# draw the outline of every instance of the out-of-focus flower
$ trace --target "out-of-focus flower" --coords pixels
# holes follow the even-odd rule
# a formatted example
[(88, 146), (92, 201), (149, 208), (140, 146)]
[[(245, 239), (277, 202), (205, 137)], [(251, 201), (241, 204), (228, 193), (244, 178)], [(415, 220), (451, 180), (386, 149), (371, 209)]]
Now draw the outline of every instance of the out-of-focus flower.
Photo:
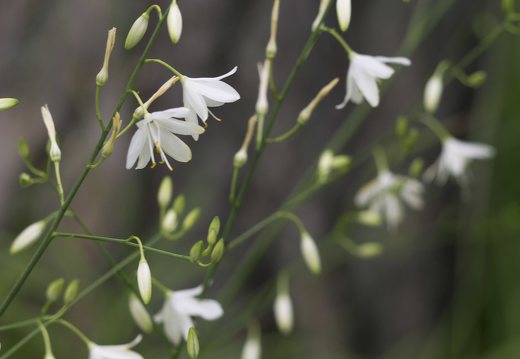
[(90, 352), (89, 359), (143, 359), (143, 357), (138, 353), (129, 349), (135, 346), (141, 341), (142, 337), (139, 335), (131, 342), (127, 344), (119, 345), (100, 345), (92, 343), (90, 347)]
[(44, 220), (39, 221), (34, 223), (25, 228), (14, 240), (10, 248), (10, 253), (15, 254), (27, 248), (34, 243), (40, 238), (44, 231), (48, 222)]
[(317, 274), (321, 273), (321, 261), (319, 252), (316, 244), (314, 240), (307, 231), (301, 233), (301, 241), (300, 246), (301, 252), (305, 262), (312, 273)]

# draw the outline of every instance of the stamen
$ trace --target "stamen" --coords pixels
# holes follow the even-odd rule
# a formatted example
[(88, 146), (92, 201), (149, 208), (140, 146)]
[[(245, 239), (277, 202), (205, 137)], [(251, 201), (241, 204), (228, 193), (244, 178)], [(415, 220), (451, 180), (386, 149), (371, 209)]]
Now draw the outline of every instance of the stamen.
[(209, 115), (210, 113), (212, 117), (219, 122), (222, 122), (222, 119), (218, 118), (212, 111), (208, 109)]

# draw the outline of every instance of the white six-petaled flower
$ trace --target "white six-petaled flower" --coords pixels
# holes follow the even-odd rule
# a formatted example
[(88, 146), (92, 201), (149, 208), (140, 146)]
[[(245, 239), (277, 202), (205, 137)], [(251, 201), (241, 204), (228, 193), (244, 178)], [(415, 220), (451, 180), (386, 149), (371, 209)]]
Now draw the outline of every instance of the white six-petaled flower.
[(468, 181), (468, 174), (467, 167), (472, 160), (479, 159), (487, 159), (492, 158), (495, 154), (495, 150), (492, 146), (484, 144), (461, 141), (451, 136), (447, 136), (443, 141), (442, 151), (438, 160), (424, 172), (424, 180), (431, 182), (435, 181), (439, 184), (445, 184), (450, 176), (454, 177), (460, 185), (466, 185)]
[(127, 170), (132, 168), (137, 161), (136, 169), (143, 169), (151, 160), (154, 167), (156, 164), (154, 150), (159, 154), (160, 162), (164, 162), (171, 171), (172, 168), (166, 156), (167, 155), (180, 162), (187, 162), (191, 160), (191, 149), (175, 135), (186, 135), (197, 136), (203, 133), (204, 129), (196, 124), (190, 123), (176, 118), (186, 118), (191, 111), (186, 108), (175, 108), (168, 110), (146, 114), (143, 120), (139, 121), (137, 124), (138, 129), (132, 138), (128, 151), (126, 165)]
[[(183, 88), (183, 99), (184, 107), (188, 108), (190, 111), (186, 118), (189, 123), (198, 124), (197, 116), (205, 123), (208, 118), (209, 114), (217, 118), (207, 107), (217, 107), (227, 103), (231, 103), (240, 99), (240, 96), (235, 89), (221, 80), (232, 75), (237, 71), (237, 66), (229, 72), (221, 76), (213, 78), (192, 78), (185, 76), (180, 77)], [(197, 139), (198, 135), (192, 136)]]
[(356, 195), (354, 200), (357, 206), (362, 207), (368, 207), (370, 210), (380, 214), (385, 219), (387, 224), (390, 229), (394, 229), (401, 223), (404, 218), (404, 203), (417, 210), (422, 208), (424, 204), (422, 196), (424, 191), (424, 187), (422, 183), (415, 179), (408, 177), (394, 174), (388, 170), (381, 170), (375, 179), (363, 186)]
[(412, 65), (409, 59), (401, 57), (395, 57), (391, 58), (387, 57), (363, 55), (352, 52), (350, 56), (351, 62), (346, 79), (346, 95), (344, 101), (335, 108), (340, 109), (345, 107), (349, 101), (360, 104), (364, 97), (372, 107), (378, 107), (380, 98), (377, 81), (381, 79), (389, 79), (396, 71), (386, 64), (389, 63), (398, 64), (406, 66)]
[(140, 334), (131, 342), (127, 344), (119, 345), (100, 345), (93, 343), (90, 346), (90, 352), (89, 359), (143, 359), (143, 357), (138, 353), (129, 349), (139, 344), (142, 338)]
[(159, 323), (163, 323), (165, 334), (173, 344), (178, 345), (182, 339), (187, 340), (188, 335), (190, 328), (194, 327), (192, 317), (200, 317), (206, 320), (215, 320), (219, 318), (223, 315), (223, 310), (221, 306), (217, 301), (209, 299), (199, 299), (194, 297), (201, 295), (203, 290), (202, 286), (190, 289), (178, 291), (172, 291), (167, 294), (164, 304), (159, 313), (155, 316), (155, 320)]

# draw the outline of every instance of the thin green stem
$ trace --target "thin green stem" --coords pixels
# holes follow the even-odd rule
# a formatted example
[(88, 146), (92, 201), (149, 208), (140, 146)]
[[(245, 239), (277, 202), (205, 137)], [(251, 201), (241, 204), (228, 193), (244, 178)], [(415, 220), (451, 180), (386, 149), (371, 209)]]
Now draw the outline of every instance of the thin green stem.
[(439, 140), (443, 141), (451, 136), (450, 134), (440, 122), (431, 115), (430, 114), (426, 114), (421, 118), (421, 122), (427, 126), (439, 139)]
[(348, 44), (336, 30), (322, 25), (319, 29), (333, 36), (348, 54), (349, 58), (353, 58), (352, 57), (355, 53), (352, 49)]
[(257, 113), (257, 117), (256, 138), (256, 148), (258, 152), (261, 149), (264, 136), (264, 132), (265, 114), (261, 114)]
[(155, 10), (158, 15), (160, 22), (163, 18), (163, 16), (161, 8), (158, 5), (154, 4), (155, 5), (151, 5), (145, 12), (149, 14), (152, 10)]
[(60, 169), (60, 163), (57, 161), (54, 162), (54, 167), (56, 179), (57, 189), (60, 200), (60, 205), (63, 206), (64, 204), (64, 192), (61, 178)]
[[(52, 234), (56, 231), (73, 199), (74, 199), (83, 182), (90, 172), (91, 168), (87, 165), (73, 186), (63, 205), (61, 207), (56, 218), (50, 226), (47, 232), (33, 256), (18, 279), (9, 292), (0, 306), (0, 319), (16, 296), (52, 241), (53, 237)], [(163, 25), (166, 17), (165, 15), (158, 23), (147, 44), (145, 49), (142, 54), (127, 83), (125, 90), (116, 106), (112, 117), (120, 111), (128, 96), (128, 92), (132, 87), (147, 57), (149, 52), (157, 37), (160, 29)], [(94, 163), (102, 148), (111, 128), (113, 122), (109, 122), (103, 131), (97, 144), (90, 157), (89, 164)], [(167, 14), (168, 10), (164, 13)]]
[(44, 343), (45, 352), (46, 356), (51, 355), (52, 355), (52, 349), (50, 339), (48, 332), (46, 328), (42, 323), (41, 321), (38, 321), (38, 327), (42, 335)]
[(181, 79), (183, 78), (183, 76), (180, 72), (170, 65), (164, 61), (160, 59), (154, 59), (156, 58), (152, 59), (147, 59), (146, 58), (145, 63), (156, 63), (161, 65), (173, 73)]
[(297, 122), (293, 127), (283, 134), (273, 138), (269, 138), (265, 141), (269, 144), (274, 143), (279, 143), (284, 141), (292, 136), (298, 132), (301, 128), (301, 124)]
[(102, 131), (105, 129), (104, 121), (100, 110), (100, 94), (101, 88), (100, 86), (96, 86), (95, 99), (95, 107), (96, 117), (98, 121), (100, 127)]
[(155, 253), (172, 257), (185, 260), (190, 261), (190, 257), (159, 249), (136, 243), (129, 242), (129, 240), (138, 238), (134, 236), (127, 239), (121, 239), (117, 238), (107, 237), (92, 235), (79, 234), (71, 233), (55, 232), (52, 237), (59, 238), (74, 238), (105, 242), (110, 243), (114, 243), (128, 246), (140, 249), (141, 256), (144, 256), (144, 251)]
[(235, 199), (237, 186), (239, 172), (240, 170), (240, 168), (234, 165), (230, 192), (229, 199), (231, 203), (233, 203)]
[(388, 170), (389, 168), (388, 160), (386, 155), (384, 151), (379, 147), (375, 147), (372, 151), (373, 156), (376, 166), (378, 173), (381, 173)]
[(38, 318), (33, 318), (19, 321), (1, 326), (0, 327), (0, 331), (8, 331), (13, 329), (17, 329), (22, 327), (31, 326), (37, 323), (42, 318), (36, 317)]
[(25, 158), (22, 158), (24, 163), (29, 170), (31, 172), (35, 175), (45, 180), (44, 181), (44, 182), (48, 180), (48, 175), (47, 173), (36, 168), (29, 160), (30, 159), (23, 157)]
[(90, 348), (93, 344), (84, 333), (75, 326), (69, 322), (65, 320), (61, 319), (57, 319), (55, 322), (60, 324), (62, 325), (74, 333), (77, 337), (83, 341), (88, 348)]
[(152, 277), (152, 281), (153, 285), (155, 285), (158, 289), (162, 291), (165, 296), (170, 295), (168, 294), (172, 291), (170, 289), (158, 280), (157, 279)]

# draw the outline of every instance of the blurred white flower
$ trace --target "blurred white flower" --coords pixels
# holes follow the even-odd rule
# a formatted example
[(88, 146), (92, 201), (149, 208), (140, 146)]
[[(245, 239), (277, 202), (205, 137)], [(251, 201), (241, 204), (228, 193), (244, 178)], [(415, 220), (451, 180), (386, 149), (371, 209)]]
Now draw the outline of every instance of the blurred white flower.
[(261, 343), (261, 338), (260, 329), (256, 323), (250, 326), (248, 333), (247, 339), (242, 350), (241, 359), (260, 359), (262, 350)]
[(445, 184), (450, 176), (454, 177), (460, 185), (466, 185), (468, 181), (468, 174), (467, 167), (472, 160), (479, 159), (488, 159), (494, 157), (495, 153), (495, 149), (489, 145), (478, 143), (467, 142), (459, 140), (451, 136), (447, 136), (443, 141), (442, 151), (438, 160), (424, 172), (424, 180), (431, 182), (435, 180), (439, 184)]
[(128, 151), (126, 165), (127, 170), (132, 168), (137, 161), (136, 169), (143, 169), (151, 160), (154, 167), (156, 164), (154, 153), (154, 147), (160, 157), (161, 163), (165, 162), (169, 169), (173, 170), (165, 154), (180, 162), (187, 162), (191, 160), (191, 149), (175, 135), (198, 135), (203, 133), (204, 129), (196, 124), (185, 122), (176, 118), (186, 118), (191, 111), (186, 108), (176, 108), (168, 110), (146, 114), (143, 120), (139, 121), (137, 124), (138, 129), (132, 138)]
[(145, 307), (136, 295), (132, 293), (129, 298), (129, 309), (132, 317), (134, 321), (144, 333), (149, 333), (153, 331), (153, 325), (152, 320), (148, 312)]
[(274, 315), (277, 326), (281, 333), (286, 335), (290, 334), (293, 328), (294, 322), (293, 307), (292, 303), (287, 286), (287, 284), (283, 285), (284, 286), (279, 286), (275, 300), (274, 305)]
[[(187, 121), (193, 124), (198, 124), (197, 115), (205, 123), (210, 113), (214, 118), (218, 119), (207, 107), (217, 107), (227, 103), (231, 103), (240, 99), (240, 96), (235, 89), (221, 80), (232, 75), (237, 71), (237, 66), (229, 72), (221, 76), (213, 78), (192, 78), (184, 76), (180, 79), (183, 87), (183, 100), (184, 106), (190, 110), (186, 118)], [(197, 139), (198, 135), (192, 136)]]
[(10, 253), (15, 254), (27, 248), (36, 242), (41, 236), (45, 230), (47, 223), (44, 219), (34, 223), (25, 228), (14, 240), (10, 248)]
[(98, 345), (94, 343), (90, 346), (90, 352), (89, 359), (143, 359), (143, 357), (138, 353), (131, 350), (130, 349), (138, 344), (142, 338), (140, 334), (131, 343), (120, 345)]
[(381, 79), (389, 79), (395, 71), (385, 63), (392, 63), (407, 66), (411, 65), (410, 59), (399, 57), (391, 58), (387, 57), (363, 55), (352, 52), (350, 56), (351, 62), (346, 79), (346, 95), (343, 102), (335, 107), (340, 110), (345, 107), (349, 101), (360, 104), (364, 97), (372, 107), (378, 107), (380, 98), (377, 81)]
[(304, 260), (307, 266), (312, 273), (317, 274), (321, 273), (321, 263), (320, 254), (316, 243), (313, 239), (308, 232), (305, 231), (301, 233), (300, 249)]
[(223, 310), (221, 306), (217, 301), (209, 299), (199, 299), (195, 297), (201, 294), (203, 290), (202, 286), (190, 289), (177, 291), (170, 291), (167, 295), (163, 307), (155, 317), (156, 322), (164, 324), (164, 329), (166, 336), (170, 339), (173, 344), (178, 345), (184, 337), (186, 341), (190, 328), (195, 327), (191, 317), (200, 317), (206, 320), (215, 320), (219, 318), (223, 315)]
[(380, 214), (385, 219), (387, 224), (390, 229), (394, 229), (401, 223), (404, 218), (404, 203), (416, 210), (421, 209), (424, 204), (422, 196), (424, 191), (424, 187), (422, 183), (412, 178), (391, 173), (389, 170), (381, 170), (376, 178), (365, 185), (358, 191), (355, 197), (355, 204), (360, 207), (366, 207), (370, 210)]

